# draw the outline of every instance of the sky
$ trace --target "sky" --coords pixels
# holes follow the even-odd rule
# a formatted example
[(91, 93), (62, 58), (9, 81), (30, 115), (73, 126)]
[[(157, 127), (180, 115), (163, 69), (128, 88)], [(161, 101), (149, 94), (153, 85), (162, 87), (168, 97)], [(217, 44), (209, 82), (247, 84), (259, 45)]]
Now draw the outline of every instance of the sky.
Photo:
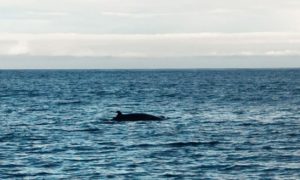
[(191, 0), (61, 0), (57, 1), (51, 0), (0, 0), (0, 69), (23, 69), (32, 68), (53, 69), (66, 68), (76, 69), (139, 68), (261, 68), (300, 67), (300, 0), (294, 0)]

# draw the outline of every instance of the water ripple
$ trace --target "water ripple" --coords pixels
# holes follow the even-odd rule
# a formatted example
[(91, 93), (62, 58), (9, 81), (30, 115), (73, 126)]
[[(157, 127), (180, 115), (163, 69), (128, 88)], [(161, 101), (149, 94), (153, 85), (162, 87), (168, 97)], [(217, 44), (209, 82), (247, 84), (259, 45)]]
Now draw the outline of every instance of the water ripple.
[[(69, 71), (0, 71), (0, 179), (200, 179), (298, 179), (300, 175), (300, 112), (300, 96), (299, 92), (300, 82), (300, 70), (214, 70), (134, 71)], [(156, 122), (116, 122), (111, 120), (117, 110), (128, 112), (142, 112), (166, 116), (168, 120)]]

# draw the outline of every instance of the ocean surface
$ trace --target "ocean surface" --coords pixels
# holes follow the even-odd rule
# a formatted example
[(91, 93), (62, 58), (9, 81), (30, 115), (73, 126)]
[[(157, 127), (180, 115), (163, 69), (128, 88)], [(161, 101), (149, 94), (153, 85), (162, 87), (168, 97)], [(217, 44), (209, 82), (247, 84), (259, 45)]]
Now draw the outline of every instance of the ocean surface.
[[(300, 69), (274, 69), (264, 70), (246, 69), (233, 70), (0, 70), (0, 179), (152, 179), (300, 179)], [(117, 110), (127, 113), (135, 112), (166, 116), (167, 120), (144, 122), (118, 122), (111, 120), (115, 115)]]

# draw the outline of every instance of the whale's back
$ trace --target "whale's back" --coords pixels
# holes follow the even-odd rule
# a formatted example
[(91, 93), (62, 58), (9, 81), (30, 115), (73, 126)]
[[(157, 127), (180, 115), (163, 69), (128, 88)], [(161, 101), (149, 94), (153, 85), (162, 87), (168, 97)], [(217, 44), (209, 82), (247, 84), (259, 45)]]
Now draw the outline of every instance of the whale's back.
[(119, 115), (114, 118), (114, 120), (125, 121), (131, 121), (148, 120), (160, 120), (164, 119), (162, 117), (158, 117), (153, 115), (141, 113), (135, 113), (131, 114), (125, 114)]

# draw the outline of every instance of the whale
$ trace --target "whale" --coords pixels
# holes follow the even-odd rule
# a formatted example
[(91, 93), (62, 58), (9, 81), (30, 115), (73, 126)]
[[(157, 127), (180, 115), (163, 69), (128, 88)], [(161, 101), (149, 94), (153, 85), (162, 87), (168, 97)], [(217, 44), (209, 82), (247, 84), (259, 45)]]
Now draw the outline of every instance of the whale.
[(113, 118), (113, 120), (122, 121), (146, 121), (157, 120), (161, 120), (166, 119), (162, 116), (160, 117), (148, 114), (142, 113), (136, 113), (126, 114), (122, 114), (122, 112), (120, 111), (116, 111), (117, 115)]

